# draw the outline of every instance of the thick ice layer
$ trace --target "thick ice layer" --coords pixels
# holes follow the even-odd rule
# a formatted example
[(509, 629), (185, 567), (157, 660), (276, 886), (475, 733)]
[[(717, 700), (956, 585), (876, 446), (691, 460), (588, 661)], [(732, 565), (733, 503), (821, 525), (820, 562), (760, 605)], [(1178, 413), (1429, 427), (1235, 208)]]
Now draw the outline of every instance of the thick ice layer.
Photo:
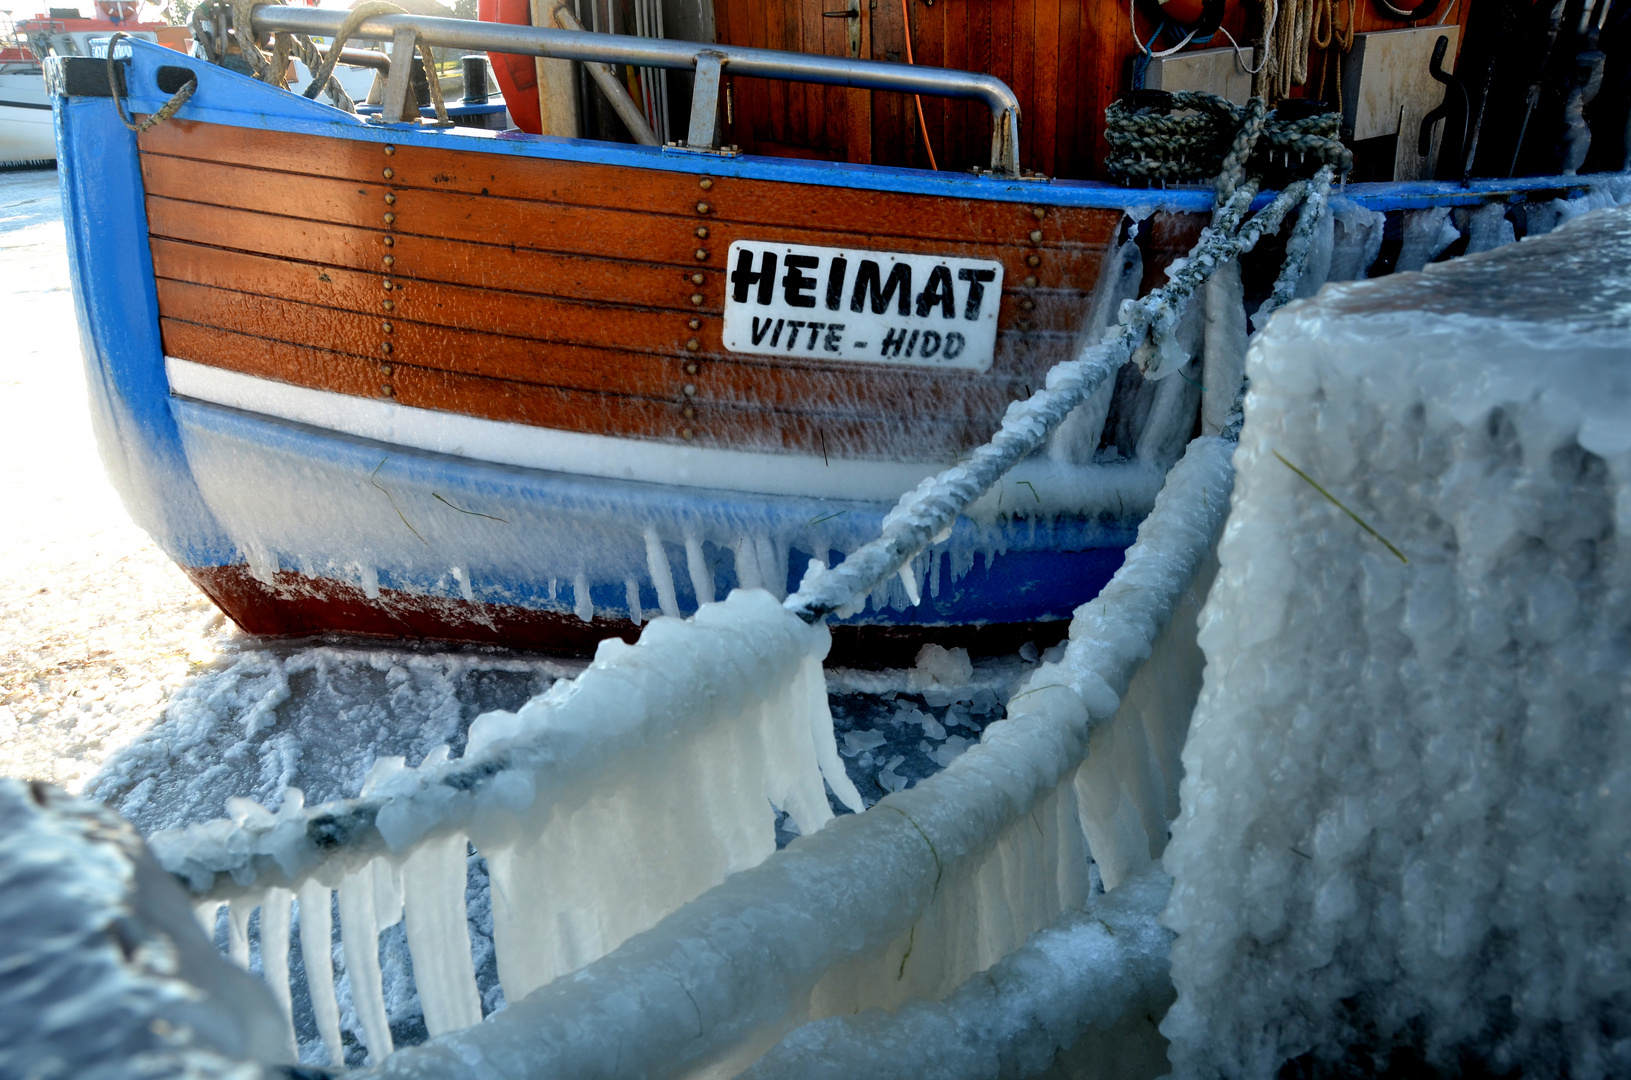
[(982, 739), (934, 777), (886, 798), (866, 813), (842, 817), (706, 893), (576, 974), (545, 985), (478, 1026), (398, 1051), (377, 1074), (396, 1077), (467, 1075), (585, 1077), (613, 1074), (662, 1076), (715, 1064), (723, 1071), (750, 1063), (793, 1025), (823, 1014), (873, 1005), (897, 1007), (913, 996), (941, 997), (1086, 899), (1086, 869), (1076, 799), (1076, 776), (1093, 725), (1119, 722), (1123, 694), (1167, 625), (1185, 631), (1173, 617), (1209, 552), (1227, 507), (1229, 443), (1201, 438), (1174, 469), (1126, 562), (1099, 600), (1082, 607), (1063, 661), (1045, 665), (1009, 703), (1008, 719), (987, 726)]
[[(1166, 956), (1171, 935), (1155, 922), (1171, 882), (1158, 867), (1148, 867), (1115, 892), (1095, 897), (1084, 910), (1072, 911), (988, 970), (964, 983), (940, 1002), (912, 1001), (893, 1014), (878, 1009), (813, 1022), (793, 1031), (742, 1076), (742, 1080), (838, 1080), (934, 1077), (938, 1080), (1030, 1077), (1042, 1074), (1065, 1050), (1079, 1065), (1068, 1074), (1079, 1077), (1157, 1074), (1166, 1070), (1161, 1042), (1149, 1017), (1164, 1010), (1172, 997)], [(1141, 1050), (1148, 1061), (1130, 1061)]]
[(331, 1060), (337, 1059), (338, 1021), (327, 956), (329, 900), (336, 888), (350, 999), (372, 1063), (393, 1050), (379, 961), (380, 932), (404, 919), (427, 1028), (434, 1035), (480, 1021), (465, 909), (465, 849), (472, 841), (488, 860), (498, 973), (510, 1001), (590, 962), (736, 871), (755, 865), (775, 850), (775, 810), (784, 810), (802, 835), (814, 833), (832, 817), (823, 781), (854, 810), (863, 804), (838, 760), (820, 667), (829, 641), (824, 626), (809, 627), (760, 590), (705, 607), (691, 620), (658, 619), (633, 647), (611, 638), (579, 678), (561, 681), (517, 712), (486, 713), (471, 724), (464, 757), (449, 761), (444, 746), (410, 769), (393, 756), (376, 759), (359, 798), (306, 811), (299, 791), (289, 790), (275, 816), (247, 799), (228, 800), (230, 818), (154, 836), (162, 863), (208, 898), (207, 922), (222, 897), (231, 897), (231, 950), (242, 963), (250, 956), (249, 914), (301, 892), (300, 929), (314, 1014)]
[[(1274, 1077), (1286, 1060), (1406, 1068), (1417, 1054), (1443, 1070), (1590, 1077), (1631, 1073), (1631, 704), (1625, 680), (1631, 657), (1631, 253), (1631, 210), (1604, 210), (1527, 241), (1409, 275), (1339, 286), (1281, 312), (1253, 349), (1238, 488), (1200, 638), (1207, 655), (1205, 686), (1183, 757), (1182, 811), (1164, 860), (1177, 881), (1167, 913), (1179, 999), (1164, 1023), (1177, 1076)], [(1315, 482), (1380, 536), (1373, 535), (1313, 486)]]
[(286, 1047), (277, 1008), (261, 986), (216, 955), (191, 918), (184, 892), (156, 865), (133, 828), (100, 805), (71, 798), (58, 788), (0, 779), (0, 1076), (48, 1078), (69, 1077), (111, 1080), (151, 1076), (254, 1077), (262, 1074), (248, 1062), (285, 1060)]

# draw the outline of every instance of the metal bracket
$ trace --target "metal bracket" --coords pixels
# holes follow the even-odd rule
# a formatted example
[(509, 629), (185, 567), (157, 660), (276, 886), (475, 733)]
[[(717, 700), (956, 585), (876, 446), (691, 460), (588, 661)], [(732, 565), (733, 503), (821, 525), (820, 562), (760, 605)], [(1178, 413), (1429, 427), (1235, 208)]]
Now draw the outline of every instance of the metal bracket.
[[(413, 63), (417, 55), (417, 33), (411, 26), (399, 26), (392, 35), (392, 53), (382, 101), (381, 122), (389, 124), (402, 123), (409, 115), (409, 100), (412, 94), (412, 77)], [(412, 120), (417, 123), (419, 112), (416, 101), (411, 110)]]
[(726, 55), (706, 49), (696, 55), (693, 91), (686, 147), (692, 150), (715, 150), (719, 135), (719, 103), (723, 69)]

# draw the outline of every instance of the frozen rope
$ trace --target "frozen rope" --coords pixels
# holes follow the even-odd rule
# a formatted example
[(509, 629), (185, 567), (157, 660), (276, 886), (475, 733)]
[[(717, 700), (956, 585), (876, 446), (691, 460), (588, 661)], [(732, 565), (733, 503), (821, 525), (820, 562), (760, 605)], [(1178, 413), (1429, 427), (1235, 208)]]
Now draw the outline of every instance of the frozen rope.
[(1244, 217), (1257, 191), (1253, 182), (1237, 188), (1221, 206), (1188, 257), (1173, 264), (1168, 284), (1122, 306), (1119, 325), (1075, 359), (1062, 362), (1048, 372), (1043, 389), (1024, 400), (1011, 403), (996, 434), (956, 464), (905, 494), (885, 518), (881, 535), (829, 570), (813, 562), (798, 591), (784, 602), (788, 609), (811, 623), (830, 613), (845, 614), (888, 578), (901, 572), (923, 550), (948, 536), (957, 516), (1019, 462), (1042, 446), (1051, 432), (1130, 358), (1138, 359), (1148, 377), (1158, 378), (1177, 369), (1170, 361), (1176, 327), (1186, 305), (1219, 266), (1253, 249), (1263, 235), (1277, 232), (1287, 214), (1309, 195), (1309, 181), (1295, 181), (1250, 218)]

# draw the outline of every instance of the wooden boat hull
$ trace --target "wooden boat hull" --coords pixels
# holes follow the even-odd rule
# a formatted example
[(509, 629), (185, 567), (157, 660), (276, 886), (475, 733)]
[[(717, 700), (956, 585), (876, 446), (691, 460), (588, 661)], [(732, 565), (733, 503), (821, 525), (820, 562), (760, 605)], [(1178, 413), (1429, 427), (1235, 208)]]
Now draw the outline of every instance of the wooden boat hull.
[[(1211, 196), (1205, 191), (1132, 192), (1091, 183), (1000, 180), (974, 176), (713, 155), (539, 137), (379, 127), (220, 69), (135, 42), (127, 81), (132, 112), (154, 112), (160, 67), (188, 67), (200, 88), (177, 118), (133, 138), (95, 88), (78, 90), (53, 66), (78, 312), (106, 460), (132, 514), (223, 609), (247, 631), (273, 636), (332, 632), (578, 650), (658, 614), (683, 614), (739, 585), (786, 594), (811, 560), (835, 561), (875, 535), (897, 497), (984, 440), (1012, 402), (1074, 350), (1106, 255), (1123, 237), (1127, 207), (1158, 202), (1165, 231), (1178, 236)], [(1028, 462), (913, 565), (920, 601), (902, 580), (841, 621), (839, 640), (879, 660), (886, 644), (910, 650), (912, 634), (1007, 648), (1036, 636), (1039, 623), (1060, 630), (1118, 567), (1169, 461)], [(983, 367), (825, 359), (817, 333), (794, 352), (746, 354), (725, 347), (731, 244), (976, 261), (999, 268), (994, 343)], [(1480, 192), (1421, 185), (1374, 193), (1376, 203), (1482, 201)], [(952, 323), (974, 308), (973, 292), (946, 299)]]

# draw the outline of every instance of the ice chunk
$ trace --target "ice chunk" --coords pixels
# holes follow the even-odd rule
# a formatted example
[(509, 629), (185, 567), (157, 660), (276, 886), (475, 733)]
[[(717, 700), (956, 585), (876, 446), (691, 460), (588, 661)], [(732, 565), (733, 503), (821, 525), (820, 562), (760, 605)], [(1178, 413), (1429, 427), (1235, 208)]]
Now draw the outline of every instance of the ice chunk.
[(1250, 352), (1251, 397), (1237, 460), (1241, 471), (1216, 583), (1202, 617), (1205, 684), (1183, 756), (1182, 808), (1164, 859), (1176, 882), (1164, 919), (1177, 934), (1171, 957), (1179, 998), (1163, 1023), (1176, 1076), (1243, 1077), (1364, 1069), (1593, 1077), (1631, 1075), (1631, 952), (1619, 945), (1631, 920), (1631, 739), (1627, 739), (1631, 543), (1631, 210), (1602, 210), (1535, 239), (1432, 266), (1424, 274), (1336, 286), (1278, 315)]
[(912, 681), (913, 688), (936, 684), (947, 687), (965, 687), (973, 677), (973, 667), (966, 649), (960, 648), (947, 649), (932, 643), (923, 646), (918, 653)]
[(874, 749), (884, 744), (886, 740), (884, 736), (875, 731), (849, 731), (844, 734), (843, 754), (851, 758), (864, 751)]

